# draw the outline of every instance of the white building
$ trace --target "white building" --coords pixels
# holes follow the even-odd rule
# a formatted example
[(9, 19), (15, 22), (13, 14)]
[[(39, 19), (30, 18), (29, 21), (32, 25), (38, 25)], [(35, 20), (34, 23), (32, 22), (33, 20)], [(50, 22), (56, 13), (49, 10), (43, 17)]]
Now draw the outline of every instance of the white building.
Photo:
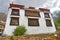
[(33, 7), (25, 8), (23, 5), (11, 4), (10, 3), (10, 7), (9, 7), (7, 19), (5, 27), (4, 34), (11, 35), (13, 35), (14, 29), (18, 26), (16, 25), (20, 25), (25, 26), (25, 27), (27, 30), (26, 34), (42, 34), (51, 33), (55, 33), (56, 31), (55, 27), (52, 16), (51, 15), (50, 11), (51, 10), (42, 8), (36, 9)]

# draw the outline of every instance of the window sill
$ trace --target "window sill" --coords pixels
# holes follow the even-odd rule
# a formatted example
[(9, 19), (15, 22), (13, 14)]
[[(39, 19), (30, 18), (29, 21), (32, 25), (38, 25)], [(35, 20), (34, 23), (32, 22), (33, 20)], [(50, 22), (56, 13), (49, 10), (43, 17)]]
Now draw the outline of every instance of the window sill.
[(37, 18), (37, 19), (42, 17), (35, 17), (25, 16), (28, 18)]
[(51, 26), (46, 26), (49, 27), (53, 27)]
[(17, 15), (16, 15), (12, 15), (9, 17), (21, 17)]
[(50, 18), (46, 18), (44, 19), (51, 20), (51, 18)]
[(27, 26), (30, 27), (41, 27), (39, 25), (37, 26)]
[(4, 29), (5, 28), (0, 28), (0, 29)]

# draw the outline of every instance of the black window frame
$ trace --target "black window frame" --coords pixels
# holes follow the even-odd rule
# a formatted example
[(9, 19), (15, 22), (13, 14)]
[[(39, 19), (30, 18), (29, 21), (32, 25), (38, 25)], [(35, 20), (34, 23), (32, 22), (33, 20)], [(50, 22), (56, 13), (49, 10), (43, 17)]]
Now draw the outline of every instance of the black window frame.
[[(40, 26), (39, 23), (39, 19), (32, 18), (28, 18), (28, 26)], [(38, 25), (31, 25), (29, 24), (29, 20), (37, 20)]]
[[(44, 13), (44, 16), (45, 18), (50, 18), (50, 16), (49, 13)], [(48, 15), (46, 16), (46, 15)], [(48, 17), (47, 17), (48, 16)]]
[(39, 12), (38, 11), (38, 16), (36, 16), (26, 15), (26, 11), (35, 12), (37, 11), (25, 10), (25, 16), (34, 17), (41, 17)]
[[(19, 9), (12, 9), (11, 15), (16, 15), (19, 16), (19, 13)], [(16, 14), (13, 12), (16, 11), (18, 12), (17, 14)]]
[[(46, 26), (48, 27), (52, 27), (52, 23), (51, 20), (46, 19), (45, 21), (46, 21)], [(49, 23), (51, 25), (47, 25)], [(50, 22), (47, 22), (48, 21)]]
[(0, 24), (0, 28), (2, 28), (2, 26), (4, 25)]
[(0, 35), (1, 37), (3, 34), (3, 32), (1, 32)]
[[(13, 17), (11, 17), (10, 26), (18, 26), (19, 24), (19, 18)], [(18, 20), (18, 24), (13, 24), (11, 23), (13, 18)]]

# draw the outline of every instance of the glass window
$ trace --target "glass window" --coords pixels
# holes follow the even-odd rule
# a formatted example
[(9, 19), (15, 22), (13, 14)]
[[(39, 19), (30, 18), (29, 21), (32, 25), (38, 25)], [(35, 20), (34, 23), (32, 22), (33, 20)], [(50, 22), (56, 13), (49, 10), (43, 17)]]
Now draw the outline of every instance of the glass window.
[(1, 28), (0, 31), (1, 32), (2, 32)]
[(3, 33), (1, 31), (0, 35), (1, 37)]
[(46, 20), (46, 26), (52, 26), (51, 21), (52, 20)]
[(40, 17), (40, 15), (38, 11), (34, 11), (26, 10), (25, 13), (26, 16), (35, 17)]
[(11, 20), (10, 25), (19, 25), (19, 18), (16, 18), (12, 17)]
[(0, 28), (2, 28), (2, 26), (4, 25), (0, 24)]
[(49, 13), (44, 13), (45, 18), (50, 18)]
[(38, 19), (36, 19), (28, 18), (28, 26), (39, 26), (39, 22)]
[(10, 14), (15, 15), (19, 15), (19, 9), (12, 9), (12, 13)]

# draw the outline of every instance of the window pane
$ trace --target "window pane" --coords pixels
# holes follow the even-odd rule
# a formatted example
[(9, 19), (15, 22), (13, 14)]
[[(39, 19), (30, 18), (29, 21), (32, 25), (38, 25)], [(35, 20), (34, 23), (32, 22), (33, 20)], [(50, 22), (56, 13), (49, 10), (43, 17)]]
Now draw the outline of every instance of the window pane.
[(19, 18), (11, 18), (11, 22), (10, 25), (19, 25)]
[(3, 32), (1, 30), (0, 28), (0, 32)]
[(4, 30), (5, 29), (1, 29), (2, 33)]
[(40, 16), (39, 12), (35, 11), (32, 11), (26, 10), (25, 13), (26, 16), (36, 17), (40, 17)]
[(12, 13), (10, 14), (15, 15), (19, 15), (19, 9), (12, 9)]
[(0, 28), (2, 28), (2, 24), (0, 24)]
[(51, 21), (52, 20), (46, 20), (46, 25), (48, 26), (52, 26)]
[(28, 21), (28, 25), (31, 26), (39, 26), (39, 24), (38, 19), (30, 19), (29, 17)]
[(50, 18), (49, 13), (44, 13), (45, 18)]
[(0, 35), (1, 37), (3, 33), (0, 33)]

